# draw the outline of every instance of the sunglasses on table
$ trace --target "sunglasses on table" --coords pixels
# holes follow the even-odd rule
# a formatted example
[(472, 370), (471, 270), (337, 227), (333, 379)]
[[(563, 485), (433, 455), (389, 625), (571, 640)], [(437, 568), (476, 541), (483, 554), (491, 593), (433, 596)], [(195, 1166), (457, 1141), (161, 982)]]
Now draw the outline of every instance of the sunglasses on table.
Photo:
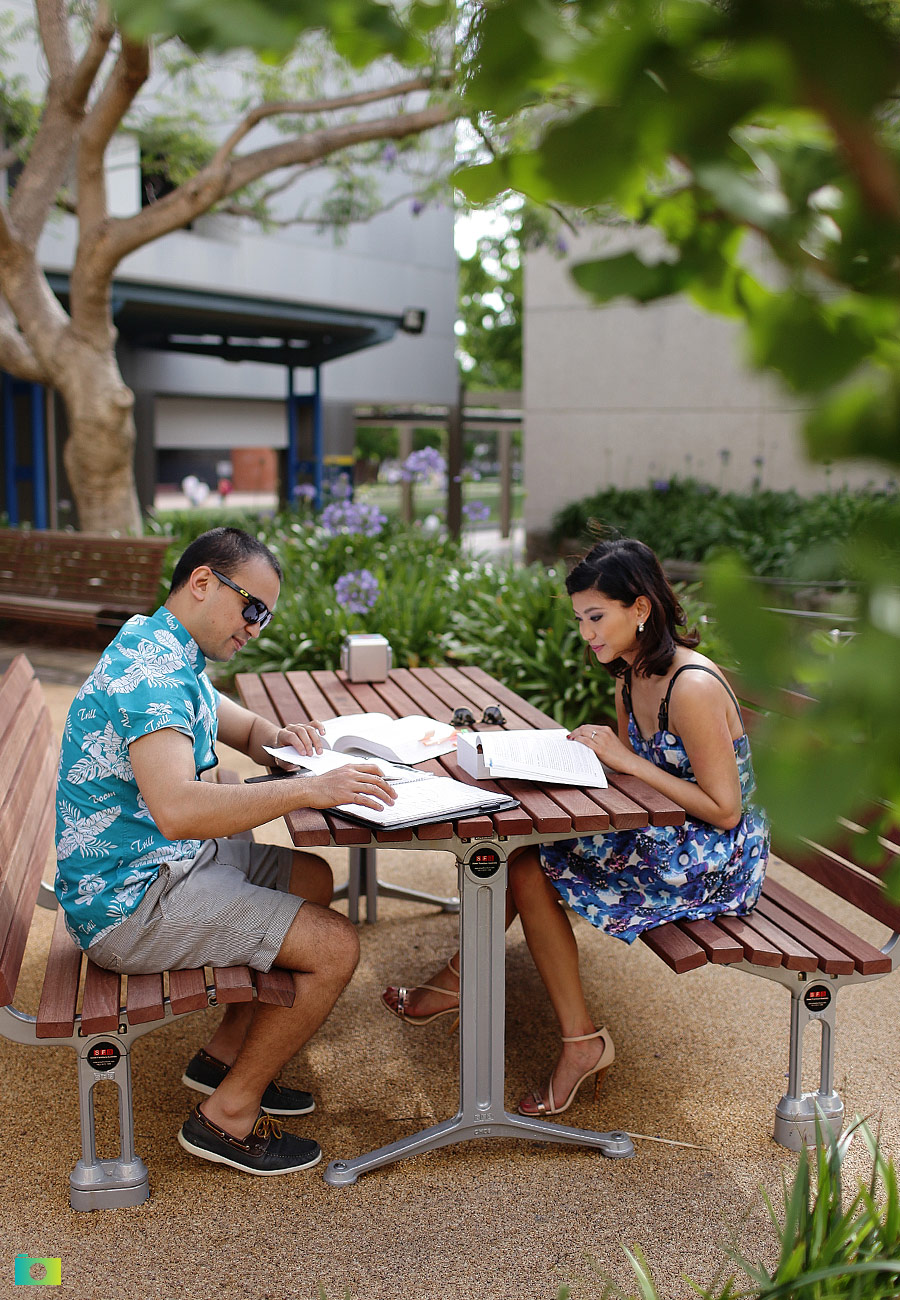
[(246, 624), (251, 625), (259, 624), (261, 629), (266, 628), (273, 615), (264, 602), (233, 582), (229, 577), (214, 569), (210, 569), (214, 576), (222, 583), (226, 585), (236, 592), (247, 602), (242, 611), (242, 616)]
[(472, 711), (466, 705), (455, 708), (449, 723), (454, 727), (472, 727), (479, 723), (490, 725), (504, 725), (506, 721), (498, 705), (488, 705), (484, 710), (480, 720), (476, 719)]

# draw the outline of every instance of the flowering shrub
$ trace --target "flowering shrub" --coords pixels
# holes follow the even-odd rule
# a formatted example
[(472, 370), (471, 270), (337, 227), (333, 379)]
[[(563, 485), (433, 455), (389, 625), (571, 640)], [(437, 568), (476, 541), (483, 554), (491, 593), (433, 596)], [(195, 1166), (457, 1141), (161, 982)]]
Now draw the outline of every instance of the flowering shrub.
[(489, 518), (490, 514), (490, 508), (486, 503), (477, 500), (468, 502), (462, 506), (462, 514), (471, 522), (476, 522), (483, 521)]
[(363, 502), (344, 500), (335, 502), (325, 507), (320, 516), (321, 525), (326, 532), (334, 536), (341, 534), (362, 534), (368, 537), (377, 537), (387, 522), (387, 516), (375, 505)]
[(334, 585), (337, 602), (349, 613), (363, 614), (371, 610), (378, 598), (380, 591), (379, 580), (366, 568), (359, 570), (351, 571), (339, 577)]
[(446, 462), (444, 456), (436, 447), (425, 447), (420, 450), (411, 452), (402, 464), (401, 469), (401, 477), (404, 481), (423, 482), (429, 479), (433, 475), (443, 475), (446, 471)]

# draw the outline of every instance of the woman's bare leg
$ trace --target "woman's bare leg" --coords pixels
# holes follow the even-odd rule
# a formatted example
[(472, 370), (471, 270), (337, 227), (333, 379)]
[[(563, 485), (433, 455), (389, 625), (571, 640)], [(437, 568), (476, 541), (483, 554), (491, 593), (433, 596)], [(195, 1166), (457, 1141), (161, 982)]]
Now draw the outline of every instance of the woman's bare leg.
[[(536, 967), (546, 988), (559, 1023), (562, 1036), (568, 1038), (594, 1033), (595, 1026), (586, 1005), (580, 978), (577, 943), (561, 897), (542, 871), (538, 847), (527, 847), (510, 859), (509, 893), (521, 919), (526, 940)], [(564, 1101), (577, 1081), (598, 1061), (604, 1049), (603, 1038), (564, 1044), (552, 1076), (554, 1099), (557, 1105)], [(546, 1089), (542, 1097), (548, 1101)]]

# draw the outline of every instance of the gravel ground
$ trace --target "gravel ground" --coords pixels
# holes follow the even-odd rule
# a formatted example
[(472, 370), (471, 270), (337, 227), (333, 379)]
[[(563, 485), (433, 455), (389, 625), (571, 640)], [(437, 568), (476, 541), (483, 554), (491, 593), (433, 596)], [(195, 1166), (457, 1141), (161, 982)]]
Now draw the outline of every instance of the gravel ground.
[[(214, 1011), (184, 1017), (138, 1041), (133, 1051), (136, 1145), (150, 1172), (151, 1199), (135, 1209), (77, 1215), (68, 1205), (68, 1174), (80, 1154), (74, 1060), (67, 1048), (32, 1049), (0, 1039), (0, 1232), (7, 1258), (0, 1271), (10, 1285), (16, 1253), (62, 1258), (62, 1291), (84, 1299), (163, 1300), (188, 1288), (195, 1298), (400, 1300), (551, 1300), (564, 1282), (577, 1300), (601, 1297), (600, 1271), (634, 1294), (624, 1247), (640, 1243), (666, 1300), (688, 1300), (688, 1277), (705, 1284), (726, 1264), (725, 1250), (735, 1239), (752, 1258), (775, 1259), (776, 1243), (758, 1189), (764, 1186), (779, 1202), (782, 1176), (791, 1177), (797, 1158), (771, 1141), (773, 1107), (785, 1084), (789, 999), (779, 986), (712, 967), (677, 978), (640, 943), (629, 949), (578, 922), (587, 1000), (615, 1037), (617, 1057), (594, 1106), (586, 1086), (565, 1119), (576, 1125), (669, 1137), (693, 1148), (636, 1140), (636, 1159), (614, 1161), (587, 1150), (509, 1140), (464, 1143), (374, 1171), (352, 1187), (334, 1190), (321, 1179), (322, 1167), (293, 1176), (259, 1180), (191, 1158), (174, 1139), (194, 1097), (179, 1083), (184, 1064), (215, 1023)], [(455, 1114), (458, 1100), (458, 1040), (444, 1020), (413, 1030), (383, 1012), (377, 997), (386, 983), (422, 979), (454, 949), (457, 919), (424, 905), (380, 898), (377, 925), (361, 925), (361, 967), (324, 1028), (286, 1069), (284, 1080), (314, 1091), (318, 1110), (292, 1127), (319, 1140), (326, 1160), (360, 1153)], [(836, 1070), (847, 1110), (879, 1121), (886, 1151), (898, 1152), (898, 1046), (900, 981), (887, 979), (842, 994)], [(508, 937), (507, 1104), (548, 1072), (557, 1046), (552, 1014), (517, 924)], [(379, 874), (384, 879), (442, 893), (455, 890), (455, 870), (450, 855), (380, 851)], [(36, 646), (32, 651), (59, 729), (84, 665), (77, 656), (44, 665)], [(53, 920), (46, 912), (33, 924), (17, 1004), (33, 1012)], [(98, 1088), (98, 1131), (107, 1134), (113, 1089)], [(815, 1030), (807, 1035), (807, 1088), (815, 1087)], [(867, 1175), (860, 1143), (850, 1158), (851, 1174)], [(329, 851), (338, 881), (344, 878), (346, 853)], [(287, 842), (281, 823), (257, 835)], [(883, 943), (884, 929), (862, 922), (868, 937)], [(247, 772), (246, 759), (224, 753), (225, 763)], [(790, 884), (798, 877), (777, 863), (772, 872)]]

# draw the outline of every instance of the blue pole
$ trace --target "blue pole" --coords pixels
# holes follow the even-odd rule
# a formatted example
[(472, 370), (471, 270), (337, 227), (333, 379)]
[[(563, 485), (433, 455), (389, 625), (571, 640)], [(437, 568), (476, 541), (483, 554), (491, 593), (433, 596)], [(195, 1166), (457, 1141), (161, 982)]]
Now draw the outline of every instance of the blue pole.
[(0, 378), (0, 386), (2, 390), (3, 423), (4, 429), (4, 466), (6, 489), (6, 511), (10, 526), (16, 526), (19, 522), (14, 413), (12, 380), (5, 372)]
[(316, 494), (316, 509), (322, 509), (323, 487), (323, 476), (324, 435), (322, 413), (320, 378), (320, 366), (315, 366), (314, 371), (313, 414), (313, 446), (314, 468), (314, 483)]
[(295, 503), (294, 492), (299, 477), (298, 468), (298, 432), (297, 405), (294, 390), (294, 372), (292, 367), (288, 366), (287, 371), (287, 399), (288, 444), (286, 462), (287, 483), (285, 485), (285, 496), (288, 508), (292, 508)]
[(34, 523), (36, 528), (43, 529), (48, 527), (46, 440), (44, 390), (41, 385), (34, 383), (30, 385), (33, 480), (33, 497)]

